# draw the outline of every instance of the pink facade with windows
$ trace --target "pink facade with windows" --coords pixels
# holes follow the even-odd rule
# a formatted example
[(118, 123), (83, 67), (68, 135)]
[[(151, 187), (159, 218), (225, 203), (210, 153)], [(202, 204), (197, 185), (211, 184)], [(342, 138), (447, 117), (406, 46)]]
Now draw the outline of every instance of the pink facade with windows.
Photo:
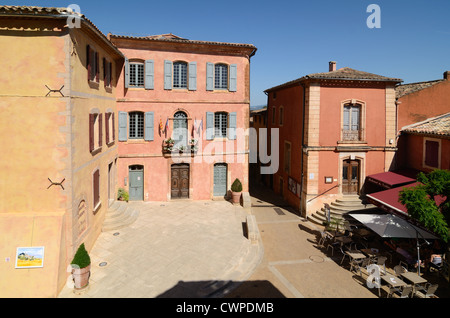
[(227, 197), (232, 182), (237, 178), (243, 183), (243, 191), (248, 191), (248, 135), (250, 94), (249, 89), (250, 59), (257, 49), (252, 45), (186, 40), (170, 34), (160, 36), (134, 37), (107, 35), (126, 57), (125, 65), (118, 82), (117, 96), (118, 116), (118, 186), (129, 191), (130, 200), (161, 201), (176, 199), (204, 200)]

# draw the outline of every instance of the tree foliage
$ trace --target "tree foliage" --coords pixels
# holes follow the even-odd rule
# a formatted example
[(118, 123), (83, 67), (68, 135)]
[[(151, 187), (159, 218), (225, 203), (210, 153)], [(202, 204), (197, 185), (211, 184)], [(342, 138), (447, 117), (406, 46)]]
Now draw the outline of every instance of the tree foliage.
[(450, 170), (445, 170), (437, 169), (427, 174), (419, 173), (417, 179), (421, 184), (415, 187), (405, 188), (399, 193), (399, 201), (406, 206), (409, 215), (416, 220), (442, 238), (446, 243), (450, 237), (449, 234), (450, 214)]

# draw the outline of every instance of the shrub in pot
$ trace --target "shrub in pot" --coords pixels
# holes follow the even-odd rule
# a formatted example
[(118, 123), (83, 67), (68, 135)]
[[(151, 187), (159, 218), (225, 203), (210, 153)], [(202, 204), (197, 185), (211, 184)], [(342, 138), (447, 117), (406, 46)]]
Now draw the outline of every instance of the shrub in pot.
[(82, 289), (88, 286), (89, 282), (91, 261), (88, 253), (83, 242), (79, 247), (71, 263), (72, 269), (72, 275), (74, 282), (74, 289)]
[(232, 195), (232, 202), (235, 203), (239, 203), (242, 190), (242, 185), (239, 179), (237, 178), (236, 178), (231, 187)]

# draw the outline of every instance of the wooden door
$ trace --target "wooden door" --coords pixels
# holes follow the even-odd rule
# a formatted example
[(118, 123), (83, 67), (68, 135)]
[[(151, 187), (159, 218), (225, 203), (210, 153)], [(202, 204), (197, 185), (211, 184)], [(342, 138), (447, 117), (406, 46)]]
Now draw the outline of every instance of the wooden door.
[(359, 160), (343, 160), (342, 179), (342, 194), (358, 194), (359, 192), (360, 167)]
[(172, 165), (171, 170), (171, 199), (188, 198), (189, 196), (189, 165), (185, 164), (175, 164), (177, 165)]

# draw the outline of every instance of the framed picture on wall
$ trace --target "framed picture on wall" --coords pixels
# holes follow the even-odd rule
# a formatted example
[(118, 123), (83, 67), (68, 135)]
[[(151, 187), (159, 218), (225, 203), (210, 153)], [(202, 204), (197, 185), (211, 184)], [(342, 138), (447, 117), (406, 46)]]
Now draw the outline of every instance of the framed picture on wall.
[(38, 268), (43, 267), (44, 261), (44, 247), (43, 246), (39, 247), (17, 247), (16, 257), (15, 268)]

